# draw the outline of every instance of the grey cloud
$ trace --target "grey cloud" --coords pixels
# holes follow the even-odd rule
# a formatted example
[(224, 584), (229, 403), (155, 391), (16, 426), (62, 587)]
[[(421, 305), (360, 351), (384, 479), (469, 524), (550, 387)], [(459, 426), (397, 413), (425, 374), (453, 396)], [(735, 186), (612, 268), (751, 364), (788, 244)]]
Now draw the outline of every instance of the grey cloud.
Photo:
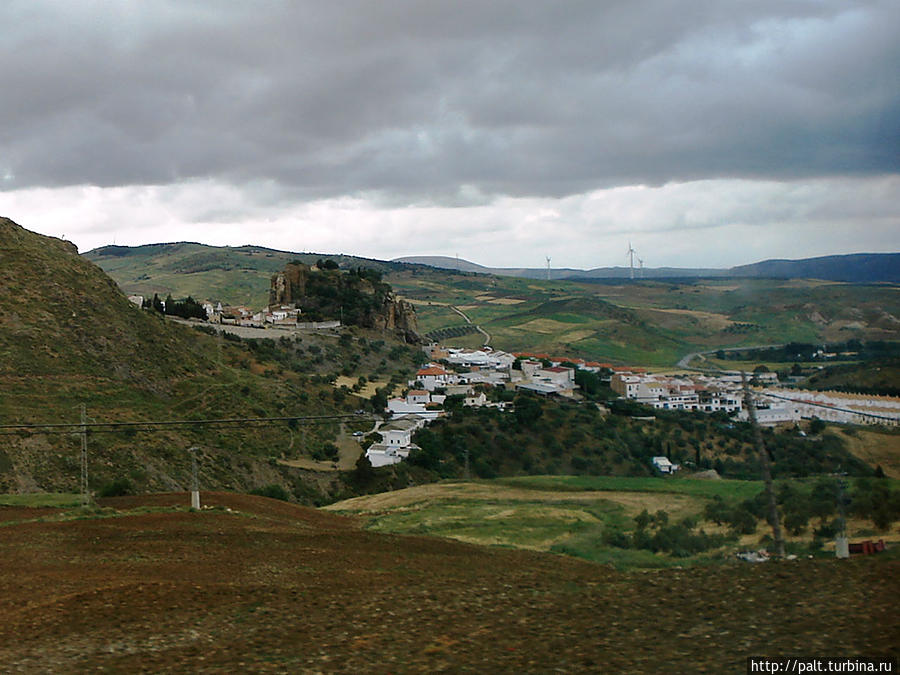
[(895, 2), (623, 2), (360, 2), (71, 4), (11, 3), (0, 9), (5, 38), (0, 45), (0, 169), (13, 175), (3, 187), (157, 184), (207, 178), (232, 182), (271, 181), (300, 198), (379, 192), (386, 200), (452, 203), (462, 194), (563, 195), (609, 186), (722, 177), (787, 178), (896, 172), (900, 166), (900, 9)]

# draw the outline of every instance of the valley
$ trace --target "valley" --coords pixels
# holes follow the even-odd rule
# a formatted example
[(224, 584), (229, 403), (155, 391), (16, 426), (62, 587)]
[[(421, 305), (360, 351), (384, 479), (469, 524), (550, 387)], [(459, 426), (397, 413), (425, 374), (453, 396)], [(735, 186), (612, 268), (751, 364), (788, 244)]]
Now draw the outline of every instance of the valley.
[[(107, 248), (81, 257), (65, 244), (0, 220), (0, 322), (0, 489), (0, 526), (8, 537), (0, 564), (9, 573), (25, 559), (41, 559), (3, 591), (29, 608), (4, 613), (5, 631), (30, 637), (0, 650), (5, 662), (26, 671), (39, 662), (59, 668), (266, 669), (267, 662), (314, 670), (365, 670), (370, 663), (402, 663), (404, 669), (478, 668), (489, 662), (518, 670), (658, 669), (681, 664), (738, 672), (749, 649), (804, 643), (840, 650), (893, 654), (891, 618), (900, 513), (896, 429), (805, 421), (764, 430), (790, 559), (751, 566), (734, 555), (771, 546), (751, 428), (726, 414), (654, 409), (616, 396), (608, 364), (578, 372), (578, 396), (542, 396), (508, 387), (466, 386), (429, 410), (439, 419), (417, 431), (406, 461), (374, 467), (364, 458), (391, 425), (384, 413), (390, 397), (432, 395), (415, 389), (429, 358), (411, 340), (411, 326), (458, 348), (483, 346), (544, 356), (504, 356), (550, 377), (567, 373), (566, 359), (627, 364), (619, 373), (670, 370), (686, 353), (704, 353), (689, 366), (797, 368), (812, 380), (853, 385), (852, 372), (875, 373), (886, 363), (863, 352), (820, 365), (813, 356), (794, 364), (753, 349), (763, 345), (861, 344), (870, 350), (897, 340), (895, 288), (888, 286), (771, 279), (553, 281), (459, 273), (420, 266), (247, 247), (223, 250), (191, 244)], [(301, 294), (316, 325), (257, 328), (172, 318), (128, 302), (126, 292), (262, 307), (276, 287)], [(883, 541), (889, 550), (863, 559), (835, 561), (833, 540), (841, 521), (853, 540)], [(187, 509), (192, 470), (190, 448), (195, 448), (203, 509)], [(87, 449), (89, 506), (79, 505), (79, 450)], [(760, 626), (767, 602), (804, 608)], [(835, 579), (874, 601), (848, 605)], [(873, 388), (890, 384), (890, 370), (858, 380)], [(661, 475), (655, 462), (661, 458), (682, 467), (676, 475)], [(665, 650), (640, 651), (663, 630)], [(850, 509), (839, 513), (834, 494), (846, 492)], [(454, 617), (452, 626), (438, 620), (438, 608)], [(454, 378), (480, 370), (452, 366)], [(463, 397), (480, 398), (484, 407), (463, 405)], [(397, 636), (384, 640), (384, 616)], [(52, 641), (28, 626), (47, 625)], [(81, 404), (87, 409), (84, 432), (78, 425)], [(548, 638), (535, 649), (530, 631)]]

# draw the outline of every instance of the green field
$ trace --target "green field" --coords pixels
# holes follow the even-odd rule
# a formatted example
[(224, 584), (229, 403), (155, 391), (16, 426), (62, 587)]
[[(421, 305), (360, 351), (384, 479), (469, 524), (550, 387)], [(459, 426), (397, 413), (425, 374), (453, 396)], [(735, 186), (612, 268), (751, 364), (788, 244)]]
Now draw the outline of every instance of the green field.
[[(895, 288), (884, 285), (869, 286), (781, 280), (727, 279), (667, 282), (591, 283), (455, 274), (441, 270), (409, 269), (391, 272), (387, 278), (399, 294), (415, 302), (423, 332), (459, 324), (460, 318), (449, 306), (456, 305), (492, 336), (492, 345), (505, 350), (542, 352), (619, 363), (659, 366), (672, 365), (687, 353), (721, 348), (785, 343), (792, 341), (814, 342), (845, 340), (854, 336), (864, 339), (898, 339), (900, 331), (890, 319), (900, 308)], [(474, 346), (455, 340), (459, 346)]]
[(626, 477), (604, 476), (524, 476), (498, 479), (499, 484), (532, 489), (563, 491), (630, 491), (646, 493), (665, 493), (678, 494), (707, 499), (718, 496), (729, 501), (740, 501), (754, 496), (762, 490), (762, 483), (758, 481), (728, 480), (707, 480), (676, 477)]
[(35, 493), (31, 494), (0, 494), (0, 506), (30, 507), (33, 508), (73, 508), (81, 505), (81, 496), (76, 494), (48, 493)]
[[(851, 338), (887, 340), (900, 339), (900, 326), (891, 318), (900, 314), (900, 298), (892, 284), (860, 285), (798, 280), (736, 279), (605, 281), (597, 283), (482, 275), (341, 256), (326, 256), (345, 266), (366, 265), (381, 270), (398, 295), (416, 304), (420, 334), (465, 323), (449, 306), (457, 306), (491, 335), (493, 347), (510, 351), (532, 351), (619, 363), (655, 366), (673, 365), (687, 353), (730, 347), (803, 342), (841, 341)], [(295, 254), (256, 247), (220, 248), (191, 244), (172, 244), (137, 247), (108, 247), (86, 254), (128, 292), (221, 300), (226, 303), (262, 306), (267, 302), (270, 276), (294, 258), (313, 263), (319, 254)], [(479, 333), (445, 341), (453, 346), (478, 347), (484, 340)]]
[(674, 519), (699, 516), (708, 499), (720, 495), (730, 503), (754, 496), (762, 489), (761, 483), (749, 481), (709, 481), (685, 479), (550, 476), (535, 476), (468, 483), (449, 482), (352, 499), (325, 507), (330, 510), (357, 515), (367, 521), (367, 528), (375, 531), (405, 534), (424, 534), (486, 545), (558, 552), (622, 567), (661, 567), (679, 564), (693, 564), (721, 558), (721, 550), (675, 558), (639, 549), (619, 548), (603, 543), (606, 531), (631, 532), (634, 528), (634, 517), (645, 509), (652, 513), (664, 510)]
[[(601, 476), (532, 476), (469, 482), (446, 482), (355, 498), (330, 505), (325, 509), (359, 516), (370, 530), (401, 534), (424, 534), (492, 546), (521, 548), (561, 553), (622, 568), (704, 564), (724, 560), (737, 550), (762, 546), (771, 533), (765, 521), (758, 519), (755, 530), (740, 534), (706, 520), (705, 509), (710, 504), (723, 504), (731, 508), (755, 499), (764, 491), (761, 481), (711, 480), (671, 477), (640, 478)], [(710, 543), (691, 549), (689, 543), (679, 552), (655, 553), (645, 547), (622, 542), (636, 542), (640, 528), (638, 519), (663, 517), (662, 526), (673, 526), (665, 536), (701, 539), (708, 536)], [(811, 529), (787, 537), (789, 549), (803, 554), (818, 553), (818, 548), (810, 548)], [(850, 520), (850, 529), (859, 535), (893, 538), (892, 530), (877, 531), (868, 521)], [(816, 479), (776, 481), (776, 492), (785, 486), (808, 495)], [(897, 492), (900, 481), (888, 480), (882, 485)]]

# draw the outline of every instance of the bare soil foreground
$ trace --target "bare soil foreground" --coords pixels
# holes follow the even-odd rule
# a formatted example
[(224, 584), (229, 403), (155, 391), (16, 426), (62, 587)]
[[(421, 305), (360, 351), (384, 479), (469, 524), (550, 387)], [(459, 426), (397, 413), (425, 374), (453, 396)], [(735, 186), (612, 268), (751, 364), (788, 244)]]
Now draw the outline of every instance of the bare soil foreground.
[(480, 547), (446, 540), (365, 532), (350, 518), (257, 497), (204, 492), (204, 503), (215, 508), (198, 512), (171, 509), (188, 503), (186, 494), (108, 499), (99, 517), (57, 520), (54, 509), (0, 508), (0, 657), (3, 672), (74, 672), (92, 670), (127, 672), (595, 672), (744, 673), (747, 656), (896, 656), (900, 653), (900, 560), (891, 554), (844, 561), (801, 561), (626, 573), (570, 558), (539, 553)]

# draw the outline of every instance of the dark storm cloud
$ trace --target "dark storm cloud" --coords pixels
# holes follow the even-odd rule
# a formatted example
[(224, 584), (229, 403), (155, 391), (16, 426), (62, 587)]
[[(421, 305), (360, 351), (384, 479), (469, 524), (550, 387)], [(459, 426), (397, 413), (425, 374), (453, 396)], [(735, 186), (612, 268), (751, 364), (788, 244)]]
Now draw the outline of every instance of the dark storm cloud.
[(618, 2), (380, 2), (322, 3), (6, 3), (0, 10), (0, 91), (0, 186), (6, 190), (32, 186), (162, 184), (209, 178), (228, 182), (271, 181), (297, 196), (320, 197), (352, 193), (377, 194), (398, 202), (434, 199), (450, 203), (482, 194), (565, 195), (608, 186), (726, 177), (780, 179), (893, 172), (900, 168), (900, 6), (895, 2), (671, 2), (660, 0)]

